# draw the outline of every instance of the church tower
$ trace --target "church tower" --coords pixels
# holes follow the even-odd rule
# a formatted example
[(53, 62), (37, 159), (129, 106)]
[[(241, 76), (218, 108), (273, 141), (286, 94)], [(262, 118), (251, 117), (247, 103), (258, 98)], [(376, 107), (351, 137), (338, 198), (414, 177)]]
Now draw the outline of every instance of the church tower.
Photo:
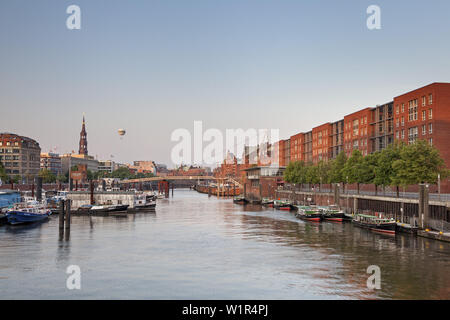
[(85, 127), (85, 119), (83, 114), (82, 129), (80, 133), (79, 150), (78, 154), (79, 153), (81, 155), (88, 155), (87, 142), (87, 135)]

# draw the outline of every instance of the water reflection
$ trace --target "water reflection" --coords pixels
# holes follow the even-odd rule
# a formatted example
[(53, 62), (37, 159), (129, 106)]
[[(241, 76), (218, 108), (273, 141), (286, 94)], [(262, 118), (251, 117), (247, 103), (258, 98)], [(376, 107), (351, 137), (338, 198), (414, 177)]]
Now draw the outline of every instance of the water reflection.
[[(348, 223), (309, 223), (296, 219), (293, 214), (253, 205), (242, 206), (234, 204), (230, 199), (219, 199), (189, 191), (177, 191), (174, 198), (159, 200), (155, 213), (141, 213), (122, 217), (72, 216), (70, 241), (58, 241), (58, 218), (53, 218), (47, 223), (22, 228), (0, 227), (0, 298), (33, 298), (37, 293), (40, 298), (55, 299), (89, 298), (184, 299), (370, 299), (376, 298), (401, 299), (450, 299), (450, 248), (449, 244), (406, 235), (386, 236), (355, 227)], [(69, 264), (80, 265), (83, 277), (81, 293), (65, 290), (66, 269)], [(378, 291), (368, 290), (366, 286), (368, 275), (366, 271), (369, 264), (381, 267), (382, 289)]]

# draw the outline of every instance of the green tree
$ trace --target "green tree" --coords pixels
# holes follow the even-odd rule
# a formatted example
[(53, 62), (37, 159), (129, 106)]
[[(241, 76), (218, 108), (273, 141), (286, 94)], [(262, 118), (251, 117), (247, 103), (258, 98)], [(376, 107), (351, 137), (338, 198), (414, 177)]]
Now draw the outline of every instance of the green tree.
[(129, 169), (125, 167), (122, 167), (112, 172), (110, 176), (113, 178), (126, 179), (130, 179), (134, 177), (135, 175), (132, 173), (131, 173)]
[(322, 186), (322, 184), (326, 184), (330, 183), (331, 179), (331, 162), (320, 160), (316, 166), (317, 176), (319, 184), (319, 190), (321, 190)]
[(361, 170), (360, 172), (361, 176), (360, 177), (361, 183), (368, 184), (374, 184), (375, 186), (375, 193), (377, 196), (378, 190), (378, 181), (375, 180), (377, 167), (378, 165), (378, 159), (380, 155), (380, 152), (377, 152), (366, 155), (363, 159)]
[(305, 182), (309, 184), (315, 184), (320, 183), (320, 179), (318, 171), (318, 167), (310, 163), (306, 166), (305, 175)]
[(397, 186), (397, 196), (399, 195), (398, 184), (392, 179), (395, 175), (395, 170), (392, 165), (395, 160), (399, 159), (401, 150), (405, 145), (401, 142), (397, 142), (390, 145), (386, 148), (381, 151), (378, 156), (375, 172), (374, 184), (378, 185), (383, 187), (383, 190), (385, 190), (386, 186)]
[(61, 183), (65, 183), (69, 180), (68, 179), (65, 175), (59, 174), (58, 176), (57, 174), (56, 180)]
[(302, 184), (305, 183), (305, 179), (306, 167), (304, 162), (302, 161), (294, 161), (289, 163), (285, 171), (284, 176), (285, 181), (292, 183), (298, 184)]
[(284, 172), (283, 176), (285, 181), (289, 183), (294, 183), (294, 178), (295, 172), (294, 174), (295, 168), (295, 162), (293, 161), (289, 163)]
[(38, 174), (38, 176), (42, 178), (43, 183), (52, 183), (56, 182), (56, 177), (50, 170), (46, 169), (41, 169)]
[(360, 188), (360, 184), (364, 182), (365, 178), (364, 176), (363, 161), (363, 156), (359, 150), (353, 150), (351, 157), (347, 161), (344, 168), (343, 172), (345, 176), (349, 183), (357, 183), (357, 192), (359, 195)]
[(335, 183), (345, 183), (346, 181), (345, 176), (343, 172), (347, 159), (345, 152), (341, 151), (337, 156), (331, 163), (330, 178), (330, 182)]
[(433, 146), (429, 145), (427, 141), (423, 140), (419, 140), (414, 143), (403, 147), (400, 151), (400, 157), (393, 162), (392, 166), (394, 170), (393, 182), (398, 185), (405, 187), (408, 185), (423, 183), (437, 183), (438, 175), (439, 173), (443, 177), (448, 176), (448, 170), (446, 169), (444, 161), (441, 157), (438, 150)]

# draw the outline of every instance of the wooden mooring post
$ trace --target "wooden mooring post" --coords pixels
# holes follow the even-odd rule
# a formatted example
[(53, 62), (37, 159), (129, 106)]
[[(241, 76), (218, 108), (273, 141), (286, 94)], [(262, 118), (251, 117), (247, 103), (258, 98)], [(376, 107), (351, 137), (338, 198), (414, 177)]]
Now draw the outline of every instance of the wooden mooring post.
[(61, 200), (59, 206), (59, 230), (60, 240), (62, 240), (64, 233), (64, 223), (65, 205), (65, 200)]
[(66, 240), (68, 240), (70, 236), (71, 218), (71, 200), (66, 200), (65, 207), (65, 212), (66, 210), (65, 217), (65, 236)]

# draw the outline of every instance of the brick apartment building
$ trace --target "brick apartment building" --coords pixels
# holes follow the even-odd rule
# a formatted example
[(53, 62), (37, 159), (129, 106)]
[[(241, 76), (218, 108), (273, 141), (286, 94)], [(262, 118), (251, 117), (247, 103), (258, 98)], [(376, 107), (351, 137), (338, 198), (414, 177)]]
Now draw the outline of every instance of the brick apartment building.
[(304, 156), (303, 152), (304, 148), (304, 133), (300, 133), (290, 137), (290, 142), (291, 146), (290, 151), (290, 159), (293, 161), (299, 161), (304, 160)]
[(329, 150), (331, 147), (331, 141), (332, 127), (331, 123), (326, 123), (312, 129), (312, 162), (316, 164), (317, 163), (322, 160), (327, 161), (329, 158)]
[(372, 108), (366, 108), (361, 110), (345, 116), (344, 119), (344, 150), (348, 157), (352, 154), (353, 150), (359, 150), (364, 156), (368, 154), (372, 151), (371, 141), (369, 137), (372, 136), (370, 123), (372, 118)]
[(426, 140), (437, 148), (446, 163), (447, 167), (450, 167), (450, 83), (434, 83), (418, 89), (417, 89), (394, 98), (394, 123), (395, 139), (403, 141), (407, 143), (412, 143), (418, 139)]
[[(382, 150), (397, 140), (403, 141), (410, 144), (418, 139), (422, 139), (427, 141), (438, 149), (447, 166), (450, 167), (450, 83), (433, 83), (423, 87), (398, 96), (389, 102), (373, 107), (367, 107), (347, 115), (335, 122), (322, 124), (305, 133), (298, 133), (285, 140), (281, 140), (276, 144), (279, 148), (277, 159), (280, 166), (287, 166), (290, 161), (300, 161), (316, 163), (320, 161), (334, 159), (343, 150), (349, 158), (354, 150), (359, 150), (364, 156), (374, 152)], [(442, 181), (446, 185), (450, 192), (450, 181)]]

